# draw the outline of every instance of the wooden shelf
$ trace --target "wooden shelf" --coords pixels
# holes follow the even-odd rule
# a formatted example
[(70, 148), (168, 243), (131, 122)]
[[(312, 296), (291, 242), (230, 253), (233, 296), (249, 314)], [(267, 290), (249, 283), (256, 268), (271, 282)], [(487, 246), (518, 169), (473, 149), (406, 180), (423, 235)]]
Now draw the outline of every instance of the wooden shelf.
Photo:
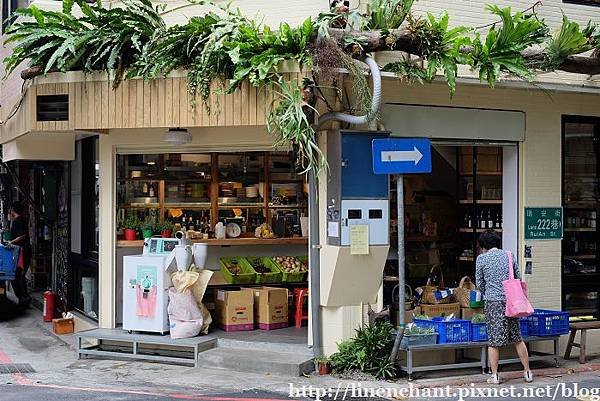
[(476, 204), (489, 205), (502, 205), (502, 200), (483, 199), (477, 200), (476, 201), (465, 199), (463, 199), (459, 201), (460, 204), (467, 205), (473, 204), (475, 202)]
[(488, 230), (492, 230), (496, 232), (500, 232), (504, 231), (500, 228), (496, 228), (490, 229), (484, 228), (486, 229), (479, 228), (473, 229), (475, 228), (467, 228), (461, 227), (463, 228), (459, 228), (459, 232), (464, 233), (471, 233), (474, 231), (478, 233), (480, 233), (484, 232)]
[(415, 234), (417, 235), (409, 235), (405, 236), (405, 241), (410, 242), (420, 242), (435, 241), (439, 240), (437, 236), (429, 236), (421, 235)]
[[(207, 239), (202, 239), (192, 240), (193, 243), (205, 243), (211, 246), (239, 246), (262, 245), (308, 245), (308, 238), (304, 237), (294, 237), (292, 238), (278, 238), (270, 239), (248, 238)], [(117, 240), (117, 248), (136, 247), (141, 248), (144, 244), (143, 240), (130, 241), (122, 240)]]
[(597, 206), (597, 202), (593, 201), (569, 201), (564, 203), (564, 207), (567, 209), (593, 209), (595, 210)]
[(137, 209), (154, 208), (158, 209), (161, 205), (158, 203), (132, 203), (130, 204), (121, 204), (120, 203), (119, 208), (129, 209), (133, 209), (133, 208)]
[(596, 259), (596, 255), (574, 255), (570, 256), (564, 256), (564, 258), (568, 259), (587, 260), (591, 260)]
[(567, 232), (596, 232), (596, 228), (565, 228), (564, 231)]
[[(502, 176), (503, 173), (498, 171), (477, 171), (476, 174), (478, 176)], [(465, 177), (471, 177), (474, 175), (473, 172), (460, 172), (460, 176)]]

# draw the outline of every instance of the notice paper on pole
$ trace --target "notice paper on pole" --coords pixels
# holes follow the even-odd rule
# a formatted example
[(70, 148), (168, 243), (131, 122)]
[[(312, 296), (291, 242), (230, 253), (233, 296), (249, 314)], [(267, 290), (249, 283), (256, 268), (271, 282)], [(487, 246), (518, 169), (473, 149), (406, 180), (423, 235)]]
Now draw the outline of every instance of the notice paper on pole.
[(431, 145), (429, 139), (423, 138), (387, 138), (383, 139), (374, 139), (372, 143), (373, 167), (374, 174), (407, 174), (430, 173), (432, 169), (431, 156)]
[(369, 255), (369, 225), (350, 225), (350, 245), (351, 255)]

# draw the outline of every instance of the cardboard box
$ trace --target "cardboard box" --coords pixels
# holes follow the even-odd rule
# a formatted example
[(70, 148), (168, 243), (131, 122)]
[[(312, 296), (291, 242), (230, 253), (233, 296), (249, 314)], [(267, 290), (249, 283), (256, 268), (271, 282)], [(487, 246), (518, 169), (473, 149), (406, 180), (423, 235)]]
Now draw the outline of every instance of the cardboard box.
[(253, 291), (248, 289), (242, 289), (238, 290), (218, 290), (216, 294), (215, 306), (216, 308), (216, 319), (218, 326), (226, 332), (233, 331), (246, 331), (254, 329), (254, 298)]
[(265, 330), (270, 330), (288, 327), (288, 290), (285, 288), (261, 287), (253, 289), (254, 295), (254, 315), (255, 327)]
[(59, 318), (57, 319), (52, 319), (53, 327), (53, 332), (58, 335), (74, 333), (74, 318)]
[(451, 303), (449, 304), (445, 304), (431, 305), (421, 304), (421, 310), (422, 314), (431, 317), (445, 316), (449, 316), (450, 314), (454, 314), (454, 317), (458, 318), (460, 315), (460, 303)]
[[(421, 314), (421, 308), (422, 307), (418, 306), (413, 309), (405, 311), (405, 323), (407, 324), (412, 322), (414, 317)], [(398, 321), (397, 323), (398, 317), (397, 310), (392, 309), (391, 311), (390, 309), (390, 320), (391, 324), (395, 327), (398, 325)]]
[(484, 313), (483, 308), (467, 308), (461, 307), (461, 319), (467, 320), (471, 320), (474, 314), (482, 314)]

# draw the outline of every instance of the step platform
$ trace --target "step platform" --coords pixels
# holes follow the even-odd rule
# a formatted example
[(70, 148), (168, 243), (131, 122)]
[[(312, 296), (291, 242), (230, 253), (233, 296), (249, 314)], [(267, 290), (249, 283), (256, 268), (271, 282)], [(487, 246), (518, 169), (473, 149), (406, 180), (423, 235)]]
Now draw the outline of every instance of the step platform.
[[(109, 359), (123, 359), (142, 360), (183, 365), (198, 367), (198, 353), (217, 347), (217, 339), (213, 336), (201, 336), (183, 339), (172, 339), (169, 335), (130, 333), (121, 329), (94, 329), (76, 333), (77, 345), (77, 358), (81, 359), (90, 356), (97, 356)], [(95, 344), (87, 345), (90, 341)]]

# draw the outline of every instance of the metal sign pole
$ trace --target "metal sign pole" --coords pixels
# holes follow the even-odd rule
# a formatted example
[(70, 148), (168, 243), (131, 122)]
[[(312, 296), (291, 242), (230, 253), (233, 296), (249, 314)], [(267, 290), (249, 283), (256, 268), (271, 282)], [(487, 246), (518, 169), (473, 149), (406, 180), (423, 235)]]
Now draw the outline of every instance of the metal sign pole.
[(398, 330), (404, 330), (405, 324), (405, 267), (404, 218), (405, 214), (404, 209), (404, 194), (403, 175), (396, 175), (397, 185), (397, 231), (398, 237), (397, 241), (398, 267), (398, 283), (399, 303)]
[(404, 194), (403, 175), (397, 173), (396, 177), (397, 205), (397, 233), (398, 277), (398, 319), (397, 334), (395, 338), (394, 343), (390, 357), (390, 361), (395, 362), (399, 348), (405, 329), (405, 254), (404, 231)]

